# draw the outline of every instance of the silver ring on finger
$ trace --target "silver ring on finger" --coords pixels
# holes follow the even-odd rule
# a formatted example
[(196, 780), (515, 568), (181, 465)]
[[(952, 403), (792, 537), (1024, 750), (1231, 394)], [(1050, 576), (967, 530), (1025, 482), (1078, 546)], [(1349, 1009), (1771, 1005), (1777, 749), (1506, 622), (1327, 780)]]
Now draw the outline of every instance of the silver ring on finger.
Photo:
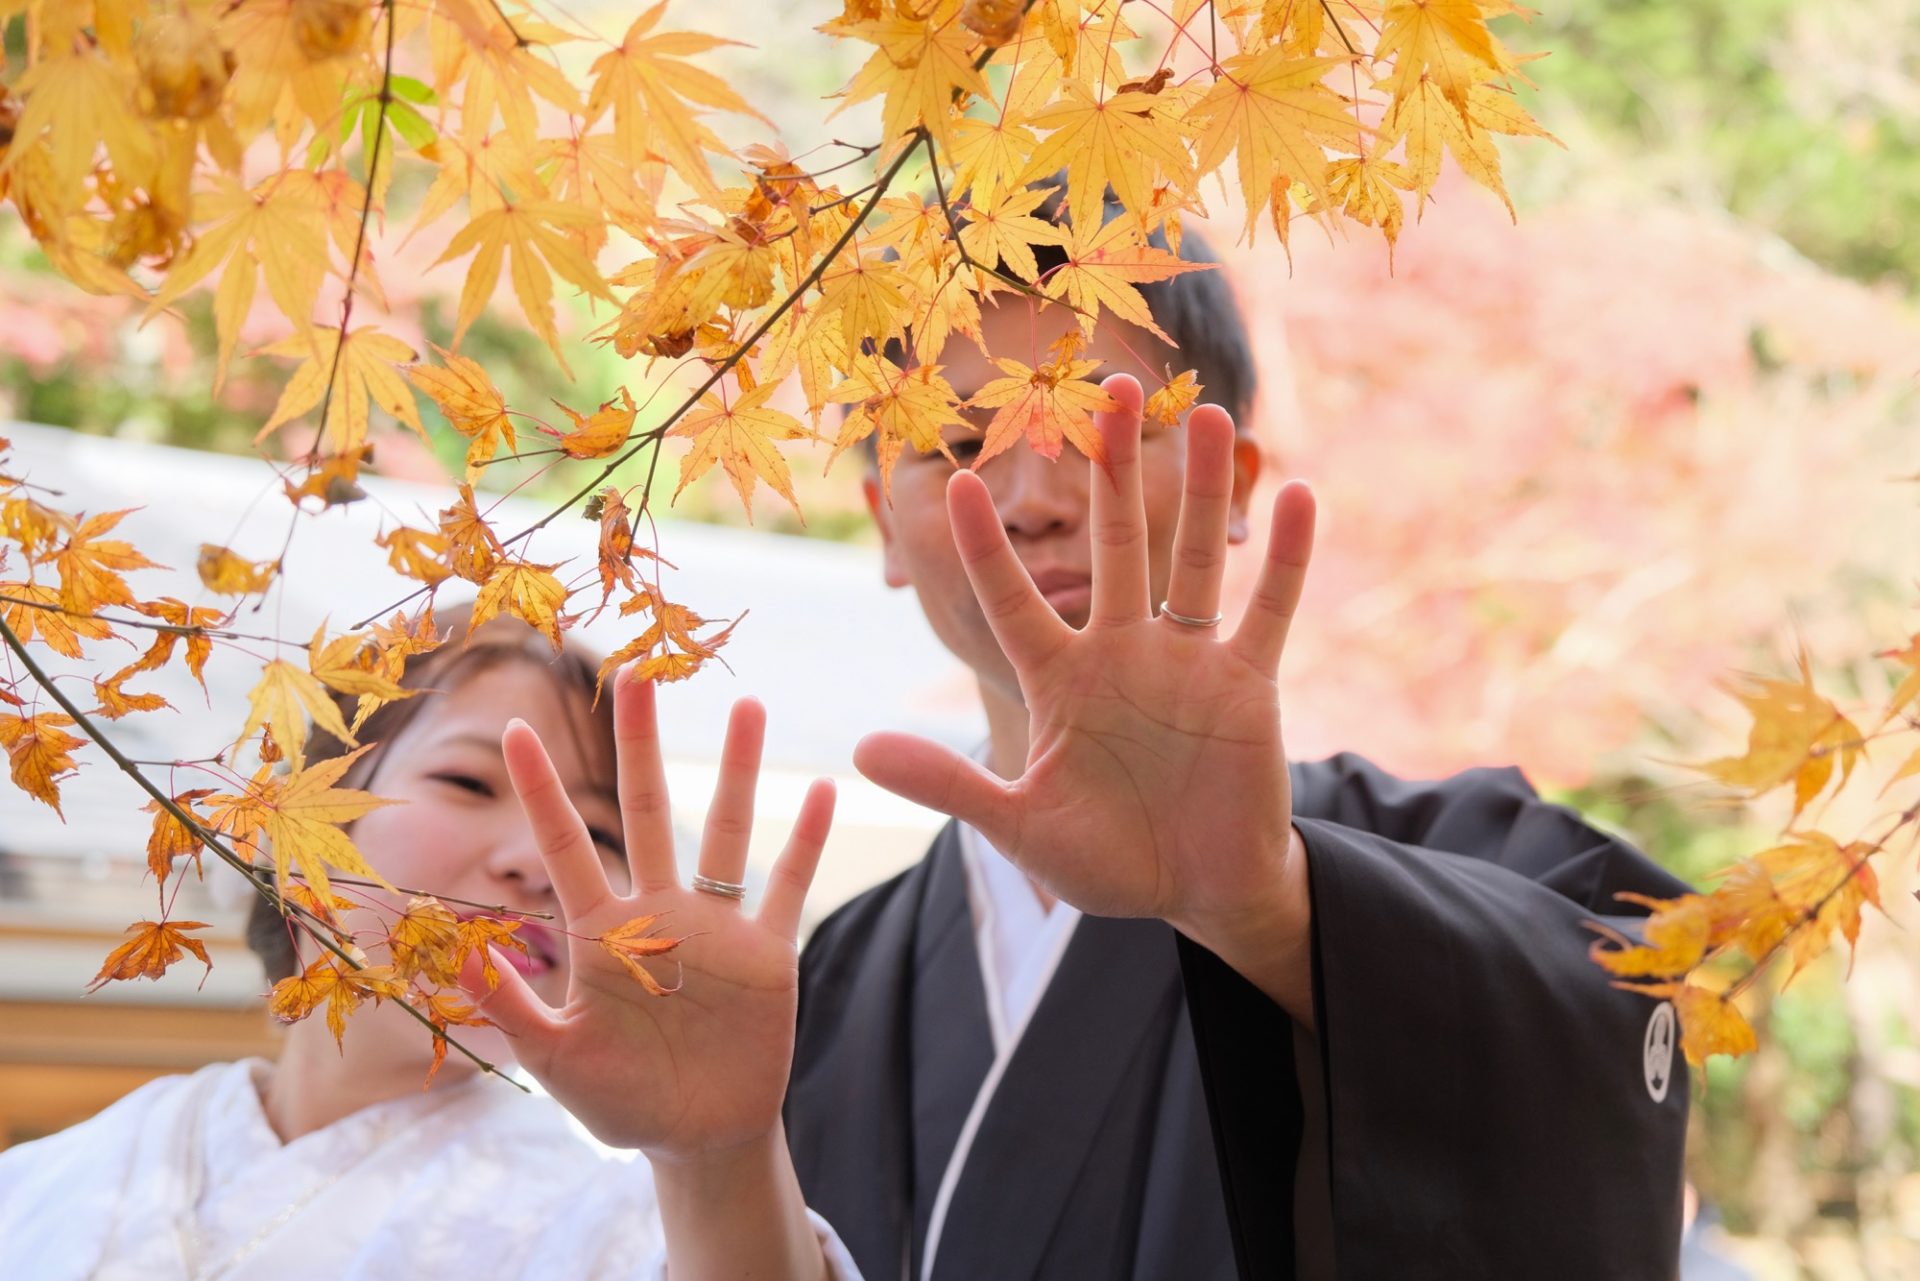
[(743, 900), (746, 892), (746, 886), (741, 883), (723, 881), (696, 873), (691, 882), (693, 889), (736, 901)]
[(1219, 612), (1208, 618), (1196, 617), (1179, 613), (1170, 609), (1167, 603), (1163, 601), (1160, 607), (1159, 616), (1184, 626), (1200, 629), (1209, 629), (1219, 626), (1223, 621), (1224, 615)]

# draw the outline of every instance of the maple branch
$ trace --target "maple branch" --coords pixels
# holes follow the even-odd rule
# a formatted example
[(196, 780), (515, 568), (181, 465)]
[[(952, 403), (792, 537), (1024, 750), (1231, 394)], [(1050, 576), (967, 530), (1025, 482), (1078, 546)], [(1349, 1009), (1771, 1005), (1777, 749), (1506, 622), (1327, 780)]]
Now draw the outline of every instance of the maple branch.
[[(345, 287), (336, 345), (331, 361), (326, 389), (323, 395), (316, 435), (309, 452), (310, 458), (319, 458), (343, 354), (346, 348), (358, 277), (368, 228), (392, 93), (395, 36), (397, 27), (392, 0), (379, 0), (387, 25), (384, 65), (361, 209)], [(280, 556), (283, 561), (292, 539), (293, 529), (291, 525)]]
[(235, 631), (230, 629), (203, 625), (175, 624), (135, 618), (124, 618), (75, 610), (57, 603), (33, 601), (0, 592), (0, 602), (59, 614), (78, 619), (103, 622), (119, 626), (128, 626), (186, 637), (201, 636), (212, 639), (250, 640), (301, 648), (310, 648), (310, 641), (285, 640), (272, 636)]
[[(356, 971), (367, 968), (365, 962), (358, 960), (326, 935), (333, 931), (312, 912), (280, 894), (263, 871), (219, 841), (215, 833), (158, 787), (118, 749), (88, 715), (60, 691), (53, 679), (36, 661), (4, 618), (0, 617), (0, 639), (18, 658), (36, 682), (113, 762), (165, 810), (208, 848), (247, 879), (254, 889), (327, 951)], [(500, 1077), (525, 1092), (530, 1091), (440, 1029), (404, 999), (395, 1002), (437, 1037), (441, 1038), (485, 1072)]]

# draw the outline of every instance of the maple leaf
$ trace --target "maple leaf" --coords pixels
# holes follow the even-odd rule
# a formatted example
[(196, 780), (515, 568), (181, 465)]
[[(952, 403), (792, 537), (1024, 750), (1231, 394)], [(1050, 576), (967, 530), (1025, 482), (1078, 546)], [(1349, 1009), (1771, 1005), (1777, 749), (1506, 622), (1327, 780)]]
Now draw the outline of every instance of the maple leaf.
[(656, 148), (691, 187), (709, 197), (719, 194), (703, 153), (731, 154), (722, 142), (697, 121), (688, 106), (689, 102), (749, 116), (771, 127), (773, 123), (750, 106), (723, 78), (683, 60), (687, 57), (740, 42), (688, 31), (665, 31), (649, 35), (667, 8), (664, 0), (635, 18), (618, 46), (597, 58), (589, 72), (596, 79), (586, 108), (586, 124), (590, 127), (611, 109), (614, 119), (614, 139), (620, 153), (634, 165)]
[(959, 397), (941, 371), (943, 366), (922, 364), (906, 370), (884, 357), (863, 356), (854, 362), (848, 377), (828, 394), (833, 401), (857, 404), (844, 418), (827, 465), (843, 451), (870, 435), (876, 436), (875, 449), (884, 491), (890, 496), (891, 471), (905, 446), (910, 445), (922, 455), (936, 450), (953, 459), (942, 434), (947, 426), (968, 426), (959, 412)]
[(128, 67), (114, 64), (89, 42), (77, 39), (30, 65), (12, 88), (24, 104), (11, 131), (11, 146), (0, 157), (0, 176), (33, 150), (30, 145), (46, 132), (53, 183), (62, 191), (79, 192), (93, 160), (96, 145), (104, 141), (116, 173), (128, 184), (144, 185), (158, 160), (153, 132), (136, 116), (133, 78)]
[(1390, 0), (1384, 11), (1382, 30), (1374, 51), (1376, 63), (1392, 59), (1394, 68), (1389, 80), (1396, 96), (1405, 96), (1424, 77), (1430, 79), (1464, 116), (1470, 92), (1481, 72), (1501, 69), (1493, 41), (1487, 27), (1482, 0)]
[(82, 658), (82, 639), (96, 640), (109, 638), (114, 634), (106, 621), (67, 611), (60, 603), (60, 594), (52, 588), (28, 582), (0, 582), (0, 616), (23, 642), (37, 639), (55, 652), (69, 658)]
[(315, 725), (349, 746), (355, 743), (336, 705), (317, 678), (284, 660), (274, 659), (263, 666), (261, 678), (249, 695), (249, 711), (245, 724), (232, 745), (236, 748), (263, 727), (269, 729), (297, 769), (304, 758), (299, 746), (303, 742), (308, 715)]
[(131, 670), (126, 670), (106, 679), (94, 678), (93, 683), (97, 705), (93, 713), (109, 720), (117, 720), (133, 713), (160, 710), (172, 706), (158, 693), (130, 693), (123, 689), (124, 681), (134, 674)]
[(972, 407), (997, 409), (986, 428), (981, 448), (972, 465), (975, 470), (1023, 437), (1039, 454), (1057, 460), (1063, 441), (1070, 442), (1094, 463), (1105, 466), (1104, 448), (1090, 414), (1117, 408), (1118, 403), (1100, 387), (1084, 379), (1103, 362), (1065, 356), (1033, 368), (1007, 357), (993, 361), (1004, 375), (985, 384), (965, 403)]
[(389, 550), (388, 564), (396, 571), (406, 576), (432, 585), (452, 576), (453, 570), (444, 560), (451, 546), (449, 538), (438, 533), (401, 526), (377, 535), (375, 544)]
[(149, 648), (141, 658), (113, 679), (118, 680), (139, 671), (157, 670), (169, 661), (176, 643), (184, 642), (186, 664), (191, 675), (205, 690), (204, 667), (212, 653), (212, 639), (205, 630), (219, 625), (226, 618), (222, 611), (210, 607), (190, 606), (174, 597), (162, 597), (149, 601), (135, 603), (134, 609), (145, 616), (159, 619), (175, 628), (190, 629), (184, 632), (170, 630), (157, 632)]
[(876, 50), (842, 90), (843, 107), (883, 93), (882, 130), (888, 141), (896, 141), (923, 124), (941, 150), (951, 152), (955, 97), (969, 94), (985, 99), (992, 95), (986, 79), (973, 65), (975, 38), (958, 20), (960, 0), (937, 0), (919, 16), (905, 8), (889, 16), (826, 23), (821, 30), (875, 44)]
[(969, 258), (989, 270), (1003, 262), (1012, 273), (1030, 282), (1040, 274), (1032, 244), (1061, 245), (1067, 240), (1064, 231), (1053, 223), (1032, 216), (1032, 212), (1059, 188), (1045, 186), (1010, 190), (988, 204), (968, 206), (966, 221), (960, 230), (959, 241)]
[(143, 977), (159, 980), (169, 967), (190, 953), (207, 967), (201, 981), (213, 968), (203, 941), (189, 937), (187, 932), (211, 928), (207, 923), (195, 921), (161, 921), (141, 920), (127, 928), (127, 940), (112, 950), (86, 989), (92, 993), (111, 980), (128, 980)]
[(513, 422), (504, 397), (479, 363), (434, 345), (445, 367), (415, 366), (408, 371), (409, 380), (433, 401), (456, 431), (472, 439), (466, 455), (466, 480), (472, 483), (503, 442), (510, 451), (516, 447)]
[(315, 497), (321, 500), (322, 510), (355, 502), (366, 497), (366, 492), (358, 483), (359, 468), (371, 458), (371, 445), (364, 445), (358, 448), (320, 457), (309, 465), (308, 474), (299, 486), (283, 481), (283, 492), (298, 509), (304, 498)]
[(422, 1090), (430, 1087), (446, 1056), (448, 1043), (447, 1028), (452, 1025), (486, 1027), (493, 1026), (491, 1021), (480, 1015), (474, 1007), (457, 993), (435, 992), (427, 995), (424, 1012), (434, 1032), (433, 1056)]
[(1645, 943), (1636, 945), (1613, 929), (1589, 922), (1603, 937), (1591, 944), (1590, 958), (1610, 973), (1625, 978), (1670, 977), (1686, 974), (1700, 963), (1711, 941), (1714, 911), (1706, 896), (1691, 894), (1668, 900), (1658, 900), (1642, 895), (1624, 892), (1616, 895), (1619, 900), (1648, 907), (1651, 911), (1642, 928)]
[(490, 619), (504, 612), (524, 621), (547, 637), (557, 655), (562, 647), (560, 632), (567, 623), (558, 614), (567, 601), (568, 591), (552, 572), (558, 565), (541, 565), (518, 560), (503, 560), (496, 565), (475, 599), (468, 634)]
[(601, 947), (624, 967), (627, 971), (650, 995), (664, 996), (678, 990), (679, 984), (671, 988), (661, 985), (643, 965), (641, 960), (666, 955), (675, 950), (685, 939), (662, 936), (657, 928), (661, 914), (652, 914), (633, 919), (596, 937)]
[(301, 974), (278, 981), (270, 992), (268, 1006), (271, 1016), (284, 1023), (298, 1022), (311, 1014), (323, 1000), (326, 1004), (327, 1025), (336, 1039), (336, 1045), (342, 1048), (347, 1017), (365, 1000), (403, 999), (407, 988), (389, 966), (342, 967), (335, 958), (326, 955), (309, 965)]
[(1191, 111), (1192, 118), (1203, 127), (1197, 141), (1197, 172), (1202, 177), (1236, 156), (1240, 183), (1249, 215), (1244, 234), (1251, 240), (1260, 210), (1269, 203), (1269, 193), (1297, 181), (1322, 202), (1327, 201), (1325, 146), (1354, 149), (1362, 138), (1361, 126), (1350, 113), (1345, 100), (1322, 83), (1329, 71), (1352, 60), (1345, 58), (1295, 58), (1281, 47), (1263, 53), (1238, 55), (1224, 62), (1221, 76)]
[(1172, 253), (1149, 244), (1134, 220), (1119, 217), (1083, 236), (1077, 224), (1067, 239), (1067, 262), (1049, 273), (1041, 285), (1047, 296), (1064, 300), (1076, 310), (1082, 331), (1091, 335), (1100, 308), (1149, 331), (1171, 347), (1173, 341), (1155, 322), (1145, 300), (1134, 285), (1162, 280), (1192, 271), (1209, 269), (1218, 264), (1185, 262)]
[(481, 213), (451, 239), (438, 264), (475, 250), (463, 287), (452, 345), (455, 349), (496, 289), (502, 266), (511, 248), (510, 270), (515, 294), (526, 317), (553, 352), (564, 373), (572, 377), (554, 325), (552, 275), (557, 274), (586, 293), (610, 302), (617, 301), (584, 250), (555, 227), (580, 228), (593, 226), (594, 216), (578, 207), (551, 201), (535, 201)]
[(571, 116), (582, 110), (577, 91), (560, 67), (536, 54), (537, 49), (574, 38), (558, 28), (523, 15), (511, 23), (497, 7), (466, 0), (437, 0), (431, 29), (436, 85), (443, 96), (462, 78), (466, 84), (461, 110), (462, 126), (469, 139), (486, 133), (497, 110), (509, 133), (523, 148), (534, 145), (538, 121), (532, 95), (536, 93)]
[(1052, 131), (1037, 145), (1029, 161), (1028, 174), (1045, 175), (1064, 170), (1067, 176), (1067, 212), (1073, 228), (1100, 228), (1106, 191), (1110, 186), (1125, 208), (1136, 213), (1148, 208), (1156, 173), (1161, 171), (1182, 188), (1191, 186), (1195, 176), (1181, 133), (1172, 121), (1158, 114), (1156, 98), (1140, 92), (1116, 92), (1101, 100), (1081, 79), (1063, 80), (1063, 100), (1032, 114), (1031, 125)]
[[(142, 806), (143, 810), (154, 815), (147, 846), (147, 859), (150, 872), (163, 888), (172, 870), (173, 859), (184, 856), (193, 856), (196, 874), (203, 875), (200, 864), (201, 839), (195, 831), (183, 823), (155, 799)], [(176, 794), (171, 798), (176, 805), (191, 815), (193, 802), (213, 794), (213, 788), (200, 788)]]
[(756, 478), (762, 479), (798, 511), (788, 466), (773, 441), (816, 437), (792, 415), (765, 406), (775, 387), (764, 384), (736, 395), (729, 405), (717, 391), (703, 397), (698, 407), (678, 420), (667, 434), (692, 439), (693, 447), (682, 459), (675, 497), (719, 461), (734, 485), (751, 521), (751, 500)]
[(1696, 767), (1724, 785), (1746, 789), (1755, 797), (1792, 781), (1796, 816), (1829, 784), (1838, 757), (1842, 785), (1866, 750), (1859, 729), (1815, 688), (1805, 653), (1800, 656), (1801, 679), (1796, 682), (1750, 676), (1745, 687), (1729, 691), (1745, 706), (1753, 719), (1745, 755), (1705, 761)]
[(354, 718), (348, 729), (354, 735), (372, 712), (387, 703), (415, 696), (423, 691), (404, 688), (397, 683), (404, 670), (405, 649), (395, 653), (395, 646), (382, 645), (355, 634), (344, 634), (329, 642), (324, 640), (324, 621), (309, 644), (309, 669), (316, 678), (331, 689), (359, 696)]
[(322, 431), (336, 453), (348, 454), (367, 443), (371, 402), (412, 428), (423, 440), (427, 438), (410, 391), (396, 368), (414, 360), (417, 354), (403, 342), (380, 332), (377, 326), (364, 326), (350, 331), (343, 346), (337, 328), (312, 327), (306, 339), (292, 336), (261, 348), (255, 353), (304, 358), (289, 379), (268, 420), (254, 437), (256, 445), (280, 427), (324, 402), (331, 376), (336, 380)]
[(100, 537), (111, 530), (133, 509), (124, 509), (83, 519), (54, 556), (54, 565), (60, 577), (60, 602), (65, 609), (87, 615), (105, 606), (135, 604), (135, 599), (120, 573), (143, 568), (161, 568), (124, 541)]
[[(212, 190), (195, 198), (195, 221), (216, 220), (199, 231), (190, 250), (171, 266), (150, 303), (142, 323), (168, 307), (216, 269), (221, 270), (214, 303), (218, 353), (214, 389), (220, 389), (263, 270), (269, 294), (278, 310), (302, 332), (308, 331), (327, 265), (325, 199), (318, 185), (270, 177), (249, 190), (223, 175)], [(309, 347), (302, 339), (299, 355)]]
[(474, 955), (480, 960), (482, 968), (481, 976), (489, 991), (498, 986), (499, 979), (498, 970), (489, 949), (496, 946), (510, 948), (524, 955), (528, 952), (526, 943), (515, 934), (523, 922), (481, 915), (460, 919), (455, 945), (455, 966), (463, 966), (467, 956)]
[(74, 719), (62, 713), (47, 712), (26, 716), (0, 712), (0, 746), (7, 750), (12, 781), (30, 795), (47, 804), (64, 819), (59, 796), (59, 782), (67, 775), (78, 770), (70, 754), (85, 743), (84, 739), (66, 733), (62, 727), (74, 725)]
[(491, 576), (495, 564), (505, 549), (477, 509), (471, 485), (459, 485), (459, 501), (440, 512), (439, 533), (447, 540), (453, 574), (472, 582), (483, 583)]
[(244, 794), (215, 796), (209, 803), (227, 807), (214, 820), (238, 836), (262, 835), (271, 847), (277, 881), (284, 891), (293, 869), (321, 894), (331, 893), (327, 867), (369, 880), (387, 889), (393, 889), (361, 856), (342, 827), (374, 809), (394, 803), (361, 790), (333, 786), (350, 766), (372, 745), (301, 769), (297, 764), (284, 778), (259, 775), (248, 781)]
[(620, 405), (611, 399), (603, 404), (591, 415), (583, 416), (563, 405), (557, 405), (575, 424), (574, 431), (555, 434), (559, 448), (570, 457), (584, 459), (604, 457), (623, 445), (630, 435), (637, 410), (629, 393), (623, 386), (619, 393)]
[(430, 895), (410, 896), (403, 912), (395, 919), (388, 932), (389, 948), (395, 970), (403, 979), (421, 975), (436, 983), (453, 986), (458, 980), (461, 961), (455, 949), (460, 937), (460, 920), (452, 910)]
[(226, 547), (203, 542), (200, 547), (196, 568), (203, 585), (216, 594), (247, 595), (264, 591), (281, 568), (279, 560), (259, 562), (247, 560)]
[(1194, 405), (1204, 388), (1197, 380), (1197, 371), (1189, 369), (1174, 377), (1148, 396), (1143, 407), (1143, 419), (1155, 421), (1166, 427), (1176, 426), (1182, 415)]
[(597, 567), (602, 589), (602, 601), (594, 613), (594, 618), (604, 609), (616, 584), (623, 585), (631, 592), (639, 589), (632, 563), (635, 553), (648, 560), (656, 557), (650, 549), (635, 544), (630, 514), (620, 490), (611, 486), (601, 490), (587, 505), (585, 512), (588, 518), (598, 520)]
[(1727, 996), (1690, 984), (1682, 984), (1665, 993), (1673, 1002), (1681, 1025), (1683, 1053), (1690, 1064), (1699, 1068), (1714, 1054), (1740, 1056), (1753, 1052), (1757, 1047), (1757, 1038), (1752, 1027)]
[(1389, 266), (1403, 219), (1403, 206), (1398, 192), (1415, 190), (1416, 181), (1404, 165), (1381, 159), (1377, 150), (1366, 156), (1337, 160), (1329, 165), (1326, 174), (1328, 203), (1358, 223), (1380, 228), (1389, 245)]

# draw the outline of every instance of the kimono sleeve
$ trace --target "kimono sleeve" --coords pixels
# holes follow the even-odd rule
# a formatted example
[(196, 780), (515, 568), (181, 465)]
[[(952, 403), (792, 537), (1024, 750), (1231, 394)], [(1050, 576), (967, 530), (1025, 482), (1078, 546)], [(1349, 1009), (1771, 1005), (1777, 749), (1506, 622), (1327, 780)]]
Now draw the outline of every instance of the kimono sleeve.
[[(1257, 1082), (1316, 1081), (1304, 1107), (1322, 1111), (1334, 1263), (1341, 1278), (1672, 1278), (1678, 1265), (1687, 1086), (1669, 1013), (1643, 996), (1616, 989), (1587, 955), (1595, 919), (1632, 931), (1613, 895), (1623, 890), (1664, 897), (1686, 888), (1630, 848), (1538, 798), (1517, 771), (1474, 771), (1440, 783), (1407, 783), (1351, 756), (1297, 774), (1295, 820), (1309, 859), (1318, 1071), (1295, 1074), (1290, 1019), (1214, 956), (1182, 941), (1191, 1012), (1219, 1132), (1288, 1134)], [(1297, 1142), (1282, 1151), (1251, 1151), (1245, 1141), (1220, 1144), (1223, 1175), (1242, 1224), (1255, 1222), (1247, 1198), (1289, 1188)], [(1270, 1262), (1243, 1275), (1280, 1275)]]

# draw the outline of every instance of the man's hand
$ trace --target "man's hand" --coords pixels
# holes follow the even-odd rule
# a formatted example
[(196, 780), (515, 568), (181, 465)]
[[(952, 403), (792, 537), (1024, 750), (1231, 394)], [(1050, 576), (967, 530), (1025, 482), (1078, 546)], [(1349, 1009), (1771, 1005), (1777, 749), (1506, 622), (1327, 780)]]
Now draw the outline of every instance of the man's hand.
[[(500, 986), (481, 1000), (482, 1011), (512, 1037), (519, 1063), (604, 1143), (644, 1149), (656, 1164), (732, 1161), (776, 1137), (793, 1051), (797, 998), (796, 935), (806, 894), (832, 820), (832, 783), (817, 780), (808, 794), (756, 915), (727, 897), (683, 887), (679, 879), (651, 683), (634, 683), (623, 670), (614, 680), (618, 789), (633, 891), (618, 893), (536, 734), (521, 721), (509, 725), (502, 744), (508, 770), (540, 846), (569, 934), (570, 983), (563, 1007), (549, 1007), (510, 966), (500, 965)], [(766, 718), (758, 702), (742, 699), (733, 710), (699, 858), (699, 873), (724, 883), (743, 881)], [(655, 914), (662, 934), (686, 938), (675, 952), (644, 963), (673, 993), (653, 996), (594, 940), (636, 917)]]
[(970, 471), (954, 474), (946, 493), (953, 536), (976, 598), (1014, 670), (1031, 720), (1026, 772), (1009, 782), (940, 745), (899, 734), (872, 734), (856, 750), (857, 767), (877, 784), (971, 824), (1046, 890), (1090, 914), (1162, 917), (1238, 968), (1303, 1022), (1310, 1022), (1305, 859), (1293, 831), (1290, 787), (1275, 676), (1311, 554), (1315, 502), (1304, 483), (1290, 482), (1277, 497), (1264, 564), (1248, 608), (1230, 634), (1172, 618), (1212, 619), (1219, 611), (1233, 478), (1233, 423), (1219, 406), (1201, 405), (1188, 418), (1185, 486), (1164, 613), (1150, 600), (1148, 532), (1141, 496), (1139, 384), (1118, 374), (1103, 384), (1122, 408), (1095, 417), (1109, 456), (1109, 470), (1091, 477), (1092, 607), (1087, 627), (1076, 632), (1048, 605), (1017, 558), (985, 485)]

